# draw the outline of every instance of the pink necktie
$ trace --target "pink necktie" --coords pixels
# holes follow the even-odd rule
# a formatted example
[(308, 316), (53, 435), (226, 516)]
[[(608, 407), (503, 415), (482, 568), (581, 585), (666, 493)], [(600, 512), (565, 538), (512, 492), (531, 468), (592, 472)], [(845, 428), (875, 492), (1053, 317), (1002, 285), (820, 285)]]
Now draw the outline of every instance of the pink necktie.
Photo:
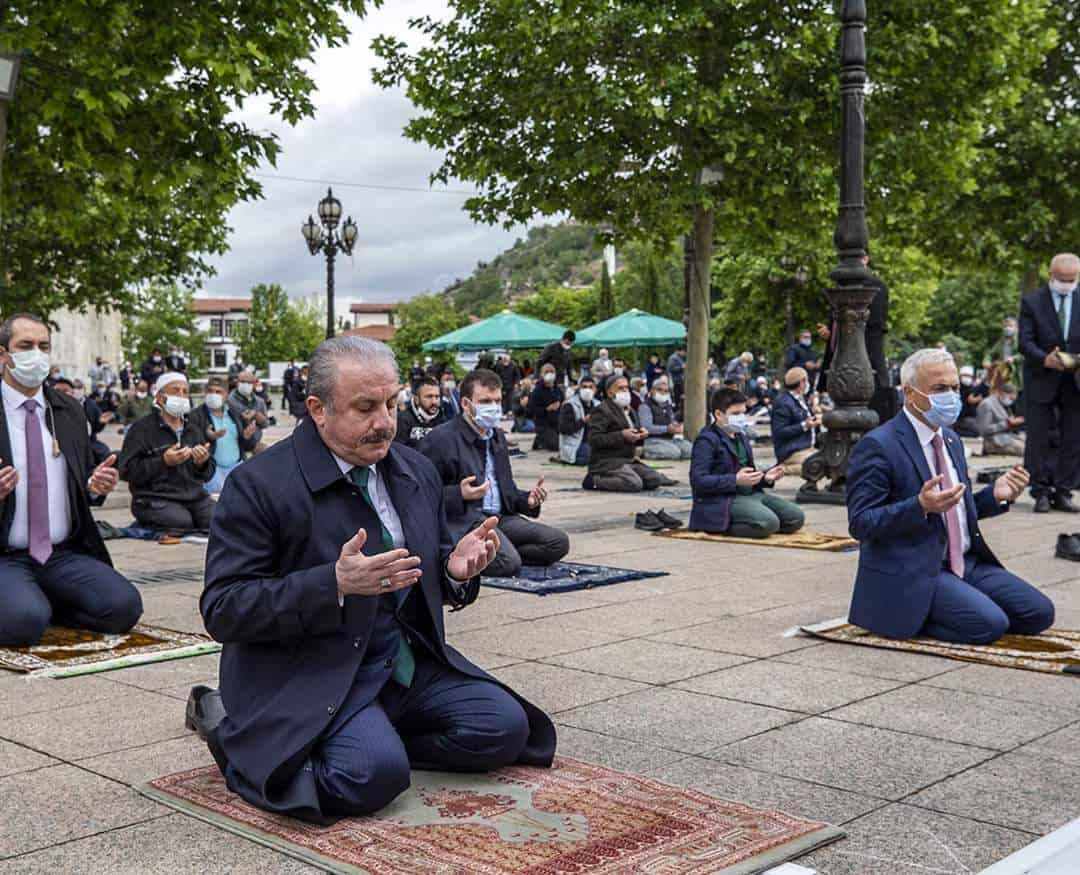
[(25, 425), (25, 437), (27, 461), (28, 533), (29, 555), (43, 566), (53, 552), (50, 533), (46, 463), (40, 425), (36, 417), (37, 402), (33, 399), (28, 399), (21, 405), (26, 412)]
[[(964, 579), (964, 563), (958, 506), (953, 506), (945, 515), (948, 542), (947, 549), (950, 568), (957, 577)], [(950, 489), (955, 485), (952, 481), (945, 458), (942, 439), (940, 433), (932, 437), (932, 444), (934, 449), (937, 471), (943, 478), (941, 489), (946, 490)]]

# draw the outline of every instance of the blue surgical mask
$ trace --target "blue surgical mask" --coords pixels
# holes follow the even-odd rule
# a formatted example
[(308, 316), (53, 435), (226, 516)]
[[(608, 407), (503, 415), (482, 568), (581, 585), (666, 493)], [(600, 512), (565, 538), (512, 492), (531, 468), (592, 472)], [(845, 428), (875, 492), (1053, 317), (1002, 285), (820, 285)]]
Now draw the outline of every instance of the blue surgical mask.
[(948, 391), (928, 394), (915, 390), (929, 399), (932, 407), (927, 411), (923, 412), (923, 416), (930, 425), (936, 428), (944, 428), (951, 427), (958, 419), (962, 409), (962, 401), (959, 392)]
[(479, 404), (476, 408), (475, 421), (480, 428), (487, 430), (492, 430), (498, 427), (501, 420), (502, 412), (501, 404), (496, 402)]

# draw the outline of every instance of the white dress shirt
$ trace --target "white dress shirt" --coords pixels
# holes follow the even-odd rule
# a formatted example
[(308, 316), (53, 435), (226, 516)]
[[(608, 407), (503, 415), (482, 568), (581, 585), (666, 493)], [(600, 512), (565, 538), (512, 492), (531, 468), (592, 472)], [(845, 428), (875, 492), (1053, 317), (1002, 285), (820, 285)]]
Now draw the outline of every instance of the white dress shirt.
[[(931, 428), (913, 415), (905, 406), (903, 412), (915, 429), (917, 438), (920, 443), (932, 477), (938, 474), (936, 454), (932, 444), (933, 437), (941, 432)], [(958, 512), (961, 537), (962, 552), (966, 554), (972, 546), (966, 513), (966, 502), (962, 500), (955, 506)], [(943, 446), (942, 448), (949, 476), (954, 486), (961, 482), (949, 451), (949, 444), (957, 439), (942, 435)]]
[[(382, 481), (376, 465), (370, 465), (367, 486), (375, 510), (382, 524), (390, 534), (393, 541), (394, 549), (402, 549), (406, 547), (403, 529), (397, 512), (390, 500), (388, 490)], [(358, 467), (333, 453), (336, 463), (344, 475), (349, 476), (353, 468)]]
[[(12, 463), (18, 472), (19, 478), (15, 490), (15, 511), (8, 537), (8, 547), (15, 549), (27, 549), (29, 545), (28, 518), (28, 476), (26, 442), (26, 410), (20, 407), (28, 398), (4, 382), (0, 382), (2, 396), (12, 455), (12, 460), (0, 460), (0, 468)], [(35, 414), (39, 425), (44, 453), (47, 485), (50, 538), (52, 545), (61, 544), (70, 537), (73, 527), (69, 502), (68, 467), (63, 454), (53, 457), (53, 437), (46, 425), (46, 400), (40, 387), (32, 399), (38, 404)]]

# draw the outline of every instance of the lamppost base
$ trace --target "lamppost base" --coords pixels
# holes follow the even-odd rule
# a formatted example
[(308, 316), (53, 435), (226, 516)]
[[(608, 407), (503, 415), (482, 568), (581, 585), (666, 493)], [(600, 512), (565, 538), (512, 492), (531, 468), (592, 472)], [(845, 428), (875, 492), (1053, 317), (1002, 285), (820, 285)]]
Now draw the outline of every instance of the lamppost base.
[(796, 503), (802, 505), (819, 505), (842, 506), (846, 504), (846, 483), (842, 480), (832, 482), (825, 488), (819, 488), (817, 484), (809, 480), (798, 491), (795, 498)]

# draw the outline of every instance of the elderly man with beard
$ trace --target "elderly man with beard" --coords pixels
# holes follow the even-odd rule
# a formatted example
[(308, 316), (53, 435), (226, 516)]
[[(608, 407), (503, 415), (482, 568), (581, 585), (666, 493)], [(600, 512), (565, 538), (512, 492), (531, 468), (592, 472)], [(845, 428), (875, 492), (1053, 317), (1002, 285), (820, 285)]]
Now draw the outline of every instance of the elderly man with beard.
[(322, 823), (381, 810), (409, 786), (411, 768), (479, 773), (511, 764), (551, 765), (556, 736), (552, 722), (536, 708), (464, 658), (446, 643), (442, 606), (464, 607), (477, 599), (479, 575), (498, 552), (497, 519), (490, 517), (454, 544), (447, 525), (441, 480), (428, 459), (394, 441), (400, 380), (392, 350), (375, 340), (342, 335), (323, 342), (311, 357), (306, 419), (287, 437), (239, 468), (227, 481), (211, 527), (201, 608), (207, 631), (223, 644), (220, 693), (196, 686), (188, 702), (188, 724), (205, 738), (230, 787), (249, 802), (271, 811)]
[(397, 431), (395, 440), (412, 449), (417, 449), (422, 440), (436, 427), (447, 420), (442, 407), (439, 381), (431, 377), (423, 377), (419, 382), (416, 390), (404, 409), (397, 411)]

